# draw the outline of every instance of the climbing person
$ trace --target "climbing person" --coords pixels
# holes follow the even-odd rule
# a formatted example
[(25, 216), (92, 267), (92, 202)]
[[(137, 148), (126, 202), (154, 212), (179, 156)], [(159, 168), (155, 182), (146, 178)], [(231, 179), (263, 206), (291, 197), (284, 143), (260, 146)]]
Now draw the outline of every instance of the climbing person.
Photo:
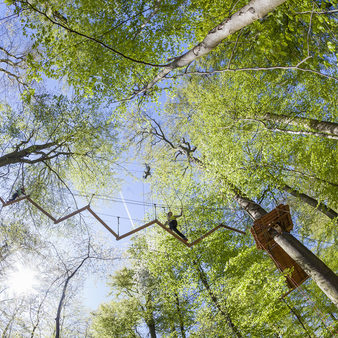
[(8, 200), (8, 202), (14, 201), (16, 198), (20, 197), (20, 196), (25, 194), (25, 190), (23, 187), (19, 189), (12, 195), (11, 199)]
[(151, 170), (150, 166), (146, 163), (145, 164), (145, 168), (146, 166), (143, 177), (145, 179), (147, 179), (148, 176), (151, 176)]
[(179, 217), (181, 217), (183, 212), (181, 208), (181, 212), (180, 215), (173, 215), (173, 213), (171, 211), (167, 213), (167, 219), (168, 219), (165, 224), (166, 225), (168, 224), (170, 229), (178, 234), (183, 240), (188, 241), (188, 240), (185, 236), (185, 235), (180, 232), (177, 228), (177, 220), (175, 220)]

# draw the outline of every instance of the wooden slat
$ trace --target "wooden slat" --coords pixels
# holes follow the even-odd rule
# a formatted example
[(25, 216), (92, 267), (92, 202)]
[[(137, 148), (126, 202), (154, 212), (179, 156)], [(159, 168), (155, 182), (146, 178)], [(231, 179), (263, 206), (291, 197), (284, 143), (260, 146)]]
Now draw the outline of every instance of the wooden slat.
[(118, 240), (122, 239), (133, 234), (150, 226), (158, 222), (156, 221), (158, 220), (154, 220), (141, 226), (133, 230), (118, 237)]
[(57, 224), (77, 214), (88, 209), (89, 206), (88, 205), (86, 206), (81, 208), (57, 220), (56, 219), (54, 223)]
[(227, 226), (223, 224), (220, 224), (221, 227), (237, 232), (245, 235), (247, 233), (243, 231), (232, 227)]
[(16, 203), (25, 199), (28, 199), (28, 196), (24, 195), (26, 196), (21, 197), (9, 202), (5, 202), (1, 199), (3, 202), (3, 206), (5, 206), (3, 207), (8, 206), (12, 204)]
[(28, 197), (27, 196), (27, 200), (43, 213), (47, 216), (52, 220), (55, 222), (56, 222), (56, 219), (50, 214), (41, 207), (38, 204)]
[(114, 235), (117, 240), (120, 237), (103, 221), (90, 207), (89, 205), (87, 209), (106, 229)]
[(278, 269), (282, 272), (288, 268), (294, 268), (290, 276), (286, 276), (288, 286), (290, 289), (294, 289), (300, 285), (309, 278), (305, 271), (275, 242), (275, 245), (268, 250), (269, 255), (272, 256), (274, 262)]

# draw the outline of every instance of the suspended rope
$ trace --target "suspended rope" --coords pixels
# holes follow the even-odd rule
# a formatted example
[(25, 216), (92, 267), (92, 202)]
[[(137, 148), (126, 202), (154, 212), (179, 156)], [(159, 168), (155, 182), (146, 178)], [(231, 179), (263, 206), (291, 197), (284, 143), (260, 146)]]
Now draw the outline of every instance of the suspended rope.
[[(154, 201), (148, 202), (137, 200), (129, 199), (125, 199), (126, 203), (139, 206), (144, 206), (153, 207)], [(116, 197), (111, 197), (107, 195), (99, 194), (95, 194), (96, 199), (98, 199), (110, 201), (119, 203), (123, 203), (123, 199)], [(205, 206), (206, 209), (216, 211), (220, 210), (221, 211), (227, 210), (232, 211), (232, 209), (225, 207), (218, 208)], [(170, 202), (169, 204), (167, 200), (166, 203), (161, 203), (157, 201), (156, 202), (157, 206), (160, 207), (165, 208), (169, 208)], [(72, 195), (82, 197), (88, 197), (90, 196), (83, 194), (79, 193), (75, 193)], [(189, 206), (194, 206), (194, 204), (187, 203), (184, 205)], [(171, 206), (179, 208), (181, 206), (179, 205), (172, 205), (171, 203)], [(64, 192), (69, 193), (69, 190)], [(166, 200), (165, 198), (162, 199)]]
[(49, 218), (56, 224), (64, 221), (76, 215), (81, 213), (86, 210), (112, 234), (113, 234), (117, 241), (127, 237), (152, 225), (155, 224), (159, 225), (161, 228), (170, 234), (182, 243), (188, 247), (190, 247), (200, 242), (215, 231), (222, 227), (245, 235), (245, 232), (222, 224), (219, 225), (191, 243), (185, 241), (171, 230), (168, 228), (158, 220), (156, 219), (141, 226), (131, 231), (120, 236), (119, 233), (119, 219), (118, 222), (118, 234), (110, 228), (106, 222), (99, 217), (97, 213), (92, 210), (89, 204), (84, 207), (80, 208), (65, 216), (61, 217), (57, 219), (48, 212), (41, 207), (38, 203), (31, 199), (29, 195), (25, 195), (9, 202), (5, 202), (0, 196), (0, 201), (4, 207), (17, 203), (23, 200), (26, 200), (34, 206)]

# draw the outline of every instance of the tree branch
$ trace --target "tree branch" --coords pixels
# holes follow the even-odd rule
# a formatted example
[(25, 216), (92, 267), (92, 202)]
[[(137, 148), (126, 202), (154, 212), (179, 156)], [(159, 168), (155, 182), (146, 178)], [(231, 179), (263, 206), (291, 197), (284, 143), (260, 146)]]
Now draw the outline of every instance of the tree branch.
[(65, 23), (63, 23), (56, 21), (49, 16), (45, 13), (32, 5), (29, 1), (20, 1), (21, 3), (26, 4), (34, 11), (45, 17), (47, 19), (52, 23), (64, 29), (69, 32), (85, 38), (96, 43), (122, 57), (126, 59), (135, 63), (141, 64), (153, 67), (158, 67), (160, 68), (168, 66), (165, 64), (156, 64), (135, 59), (127, 55), (108, 45), (102, 41), (94, 37), (88, 35), (84, 33), (78, 31), (71, 28)]

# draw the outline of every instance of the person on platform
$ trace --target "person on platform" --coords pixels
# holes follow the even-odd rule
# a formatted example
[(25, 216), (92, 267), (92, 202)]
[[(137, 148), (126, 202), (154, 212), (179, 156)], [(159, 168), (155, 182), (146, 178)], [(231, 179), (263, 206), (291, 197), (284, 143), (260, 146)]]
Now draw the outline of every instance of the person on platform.
[(173, 213), (171, 211), (167, 213), (167, 220), (165, 224), (165, 225), (169, 225), (169, 228), (180, 236), (184, 241), (188, 241), (188, 240), (185, 236), (185, 235), (180, 232), (177, 228), (178, 223), (177, 222), (177, 218), (181, 217), (183, 212), (181, 208), (181, 212), (180, 215), (173, 215)]
[(11, 199), (8, 200), (8, 202), (14, 201), (16, 199), (22, 195), (25, 195), (25, 190), (22, 186), (22, 188), (20, 188), (12, 195)]

